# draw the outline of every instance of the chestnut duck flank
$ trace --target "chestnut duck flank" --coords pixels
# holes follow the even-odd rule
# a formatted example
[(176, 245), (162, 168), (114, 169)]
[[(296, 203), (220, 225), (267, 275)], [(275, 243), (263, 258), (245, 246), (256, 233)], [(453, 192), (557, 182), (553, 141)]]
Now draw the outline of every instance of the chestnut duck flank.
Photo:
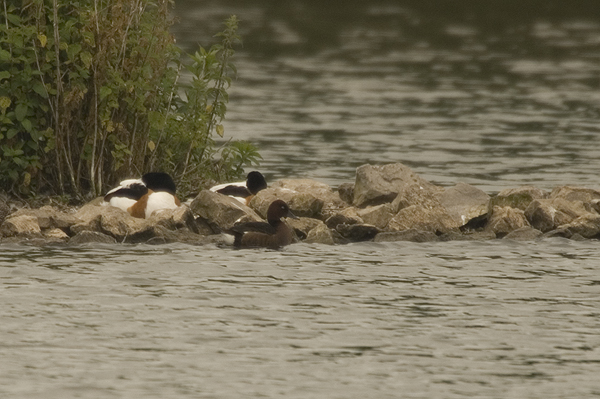
[(267, 188), (267, 184), (263, 175), (257, 171), (253, 171), (248, 173), (246, 181), (242, 182), (227, 183), (214, 186), (209, 189), (211, 191), (232, 197), (244, 204), (247, 205), (253, 196), (257, 194), (260, 191)]
[(165, 209), (175, 209), (181, 204), (175, 194), (176, 190), (176, 186), (171, 176), (166, 173), (158, 172), (152, 172), (143, 175), (141, 179), (130, 179), (122, 181), (119, 186), (109, 191), (104, 197), (104, 201), (110, 205), (125, 210), (133, 216), (139, 218), (147, 218), (151, 216), (154, 211)]
[(239, 248), (246, 248), (261, 247), (273, 249), (277, 249), (283, 246), (291, 244), (293, 239), (293, 231), (281, 218), (287, 217), (297, 219), (299, 218), (293, 214), (286, 203), (281, 200), (275, 200), (270, 205), (267, 212), (267, 223), (263, 222), (248, 222), (235, 225), (230, 229), (230, 233), (234, 235), (234, 247)]

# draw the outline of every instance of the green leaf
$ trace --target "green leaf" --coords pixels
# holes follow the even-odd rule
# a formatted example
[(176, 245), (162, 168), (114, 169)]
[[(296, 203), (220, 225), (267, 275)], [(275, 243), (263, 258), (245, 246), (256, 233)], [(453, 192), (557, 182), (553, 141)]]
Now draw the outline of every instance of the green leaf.
[(6, 71), (0, 71), (0, 82), (3, 79), (7, 79), (11, 77), (11, 76), (10, 72)]
[(9, 51), (4, 50), (0, 49), (0, 61), (8, 61), (11, 59), (11, 55)]
[(104, 99), (111, 94), (112, 94), (112, 90), (108, 87), (106, 86), (102, 86), (99, 93), (100, 95), (100, 100), (102, 100)]
[(32, 128), (32, 122), (28, 119), (24, 119), (21, 123), (23, 127), (24, 127), (27, 132), (31, 132)]
[(17, 120), (22, 122), (25, 118), (27, 114), (28, 108), (26, 104), (20, 103), (22, 104), (18, 104), (15, 109), (15, 115), (17, 119)]
[(44, 86), (41, 82), (37, 81), (39, 82), (35, 82), (33, 86), (33, 90), (39, 95), (44, 98), (48, 98), (48, 94)]

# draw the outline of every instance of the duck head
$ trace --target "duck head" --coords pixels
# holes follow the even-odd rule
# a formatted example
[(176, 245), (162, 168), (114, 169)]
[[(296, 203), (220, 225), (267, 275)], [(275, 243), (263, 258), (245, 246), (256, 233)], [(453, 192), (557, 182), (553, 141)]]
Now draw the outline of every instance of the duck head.
[(265, 178), (260, 172), (256, 171), (251, 171), (253, 172), (248, 173), (246, 181), (246, 186), (250, 192), (250, 193), (254, 195), (260, 191), (267, 188), (267, 184)]
[(270, 205), (267, 211), (267, 220), (271, 225), (275, 224), (280, 221), (281, 218), (286, 217), (292, 218), (294, 219), (298, 219), (298, 217), (292, 213), (287, 204), (282, 200), (274, 200)]

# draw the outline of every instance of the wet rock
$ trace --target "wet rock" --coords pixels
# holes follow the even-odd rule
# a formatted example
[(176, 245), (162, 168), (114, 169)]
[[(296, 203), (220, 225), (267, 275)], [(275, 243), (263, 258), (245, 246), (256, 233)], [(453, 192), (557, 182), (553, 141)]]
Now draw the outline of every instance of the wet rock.
[(516, 241), (533, 241), (540, 238), (544, 234), (539, 230), (532, 227), (523, 227), (518, 229), (514, 230), (503, 237), (503, 239), (508, 239)]
[(438, 233), (445, 233), (458, 229), (459, 225), (446, 211), (443, 207), (431, 208), (427, 208), (421, 205), (412, 205), (400, 210), (389, 222), (386, 229), (388, 231), (399, 231), (413, 229)]
[(342, 224), (363, 224), (364, 222), (358, 214), (358, 209), (353, 207), (348, 207), (334, 214), (327, 219), (325, 223), (329, 228), (334, 229), (337, 225)]
[(306, 238), (312, 230), (321, 225), (326, 227), (325, 223), (318, 219), (302, 217), (298, 219), (286, 219), (287, 224), (293, 229), (301, 232), (301, 235)]
[(249, 207), (230, 197), (207, 190), (202, 190), (192, 202), (190, 207), (193, 212), (207, 221), (214, 232), (224, 231), (228, 230), (238, 221), (242, 222), (255, 221), (262, 221), (261, 217)]
[(29, 236), (40, 235), (41, 231), (37, 217), (29, 215), (22, 215), (12, 216), (5, 220), (0, 227), (0, 235), (7, 237), (16, 236)]
[(592, 208), (580, 201), (568, 201), (560, 197), (552, 199), (533, 200), (525, 211), (525, 215), (531, 225), (535, 228), (543, 232), (548, 232), (562, 225), (570, 223), (577, 218), (585, 214), (592, 213)]
[(438, 241), (438, 236), (434, 232), (430, 231), (426, 231), (415, 229), (408, 229), (408, 230), (389, 232), (383, 232), (378, 234), (374, 239), (375, 242), (389, 242), (400, 241), (423, 242), (431, 242)]
[(325, 202), (310, 192), (303, 192), (297, 191), (287, 188), (276, 188), (272, 187), (261, 191), (251, 199), (249, 206), (265, 219), (266, 213), (270, 204), (274, 201), (278, 199), (285, 201), (296, 216), (305, 217), (319, 218)]
[(69, 245), (78, 245), (90, 243), (112, 244), (116, 244), (117, 242), (114, 237), (98, 232), (94, 231), (81, 231), (74, 236), (68, 241)]
[(481, 190), (465, 183), (458, 183), (458, 184), (438, 194), (437, 197), (441, 204), (447, 210), (448, 214), (462, 226), (467, 224), (471, 220), (482, 216), (488, 213), (488, 205), (490, 201), (490, 196)]
[(486, 227), (486, 231), (492, 231), (496, 236), (500, 238), (513, 231), (525, 227), (531, 227), (524, 214), (524, 210), (506, 206), (505, 207), (495, 206), (489, 219), (488, 225)]
[(495, 207), (509, 207), (517, 209), (525, 210), (533, 200), (540, 199), (544, 199), (549, 197), (549, 194), (545, 191), (532, 186), (524, 186), (517, 188), (503, 190), (494, 197), (490, 199), (488, 210), (491, 211)]
[(353, 201), (354, 191), (354, 184), (352, 183), (342, 183), (338, 188), (338, 194), (341, 200), (350, 205)]
[(378, 229), (383, 230), (395, 214), (392, 204), (381, 204), (383, 205), (370, 206), (363, 209), (358, 209), (358, 214), (365, 224), (375, 225)]
[(416, 185), (428, 190), (436, 190), (435, 186), (419, 176), (406, 166), (401, 163), (380, 166), (364, 165), (357, 168), (354, 188), (353, 205), (360, 207), (364, 207), (370, 205), (379, 205), (385, 203), (391, 202), (395, 199), (402, 188), (406, 185)]
[(333, 232), (322, 222), (314, 228), (310, 230), (304, 242), (309, 243), (316, 243), (330, 245), (336, 244), (335, 243)]
[(585, 238), (598, 238), (600, 235), (600, 215), (594, 214), (586, 214), (574, 220), (571, 223), (561, 226), (561, 229), (565, 229), (570, 233), (571, 237), (576, 234), (581, 236)]
[(51, 239), (63, 240), (67, 240), (70, 238), (69, 237), (63, 230), (58, 228), (54, 228), (46, 231), (43, 233), (44, 237)]
[(146, 241), (153, 236), (152, 225), (145, 219), (134, 218), (126, 212), (116, 207), (106, 207), (100, 215), (100, 230), (104, 233), (113, 236), (119, 242), (137, 243)]
[(600, 200), (600, 191), (593, 189), (586, 188), (582, 187), (564, 186), (560, 186), (553, 189), (550, 195), (550, 199), (562, 198), (568, 201), (580, 201), (586, 203), (590, 203), (595, 200)]
[(341, 199), (338, 193), (334, 192), (330, 186), (324, 183), (311, 179), (282, 179), (272, 184), (271, 188), (278, 189), (291, 190), (300, 193), (310, 194), (310, 195), (323, 201), (323, 208), (332, 213), (349, 205)]
[(195, 228), (190, 229), (200, 235), (206, 236), (207, 235), (211, 235), (216, 233), (210, 226), (207, 220), (201, 217), (195, 217), (194, 222)]
[(497, 238), (494, 232), (490, 231), (469, 231), (465, 232), (451, 231), (450, 232), (442, 234), (438, 237), (439, 241), (445, 242), (450, 241), (481, 241), (492, 240)]
[(341, 236), (349, 240), (354, 242), (363, 241), (367, 241), (373, 239), (380, 231), (378, 228), (372, 225), (364, 224), (353, 224), (349, 225), (341, 224), (336, 227), (336, 231), (340, 233)]

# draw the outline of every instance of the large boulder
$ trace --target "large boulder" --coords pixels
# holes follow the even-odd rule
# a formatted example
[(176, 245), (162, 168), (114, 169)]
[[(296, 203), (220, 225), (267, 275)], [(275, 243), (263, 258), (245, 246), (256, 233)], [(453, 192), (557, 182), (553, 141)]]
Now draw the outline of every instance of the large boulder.
[(372, 225), (364, 224), (354, 224), (348, 225), (344, 224), (340, 224), (336, 226), (336, 231), (344, 238), (348, 240), (353, 242), (364, 241), (372, 240), (380, 231), (378, 228)]
[(437, 195), (438, 200), (445, 208), (451, 217), (455, 220), (462, 226), (466, 224), (471, 220), (482, 216), (488, 213), (488, 205), (490, 200), (490, 196), (481, 190), (466, 183), (458, 183), (458, 184), (445, 190)]
[(507, 189), (503, 190), (489, 200), (488, 212), (489, 210), (490, 214), (494, 207), (508, 207), (525, 210), (533, 200), (540, 199), (544, 199), (549, 197), (549, 194), (545, 191), (532, 186), (523, 186), (517, 188)]
[(309, 194), (323, 201), (322, 212), (326, 213), (325, 218), (336, 211), (347, 207), (348, 205), (345, 201), (341, 199), (339, 194), (333, 191), (333, 189), (327, 184), (311, 179), (282, 179), (272, 184), (270, 188), (289, 190), (299, 193)]
[(5, 237), (18, 236), (39, 236), (41, 233), (41, 229), (37, 217), (29, 215), (18, 215), (7, 218), (0, 227), (0, 235)]
[(596, 214), (586, 214), (580, 217), (579, 217), (568, 224), (561, 226), (560, 229), (567, 230), (572, 238), (577, 235), (581, 236), (585, 238), (596, 238), (600, 237), (600, 215)]
[(231, 197), (203, 189), (191, 203), (190, 208), (195, 214), (203, 218), (211, 227), (215, 232), (229, 230), (236, 222), (262, 221), (262, 219), (257, 213), (247, 206), (242, 204), (237, 200)]
[(331, 245), (335, 244), (335, 238), (333, 233), (323, 222), (314, 228), (310, 230), (304, 242), (309, 243), (315, 243)]
[(515, 230), (525, 227), (531, 227), (525, 215), (523, 210), (507, 206), (505, 207), (495, 206), (493, 209), (485, 230), (493, 232), (496, 236), (500, 238), (510, 233)]
[(288, 188), (272, 187), (260, 191), (251, 200), (249, 206), (265, 219), (269, 207), (272, 202), (279, 199), (285, 201), (291, 210), (296, 216), (303, 217), (307, 217), (320, 218), (325, 201), (311, 192), (298, 191)]
[(400, 210), (389, 222), (385, 231), (399, 231), (413, 229), (424, 231), (428, 231), (440, 234), (458, 230), (460, 224), (451, 217), (443, 207), (430, 208), (422, 205), (412, 205)]
[(353, 193), (353, 205), (360, 207), (364, 207), (370, 205), (379, 205), (388, 202), (392, 202), (405, 185), (416, 185), (429, 190), (435, 190), (436, 186), (422, 178), (415, 173), (408, 167), (402, 164), (398, 163), (380, 166), (364, 165), (357, 168), (356, 177)]
[(562, 198), (568, 201), (580, 201), (586, 203), (590, 203), (594, 200), (600, 199), (600, 191), (593, 189), (581, 187), (565, 186), (561, 186), (553, 189), (549, 197), (552, 199), (558, 198)]
[(548, 232), (562, 225), (569, 224), (575, 219), (586, 214), (593, 213), (591, 207), (580, 201), (569, 201), (561, 197), (551, 199), (547, 199), (533, 200), (525, 210), (525, 215), (531, 226), (543, 232)]
[(506, 235), (505, 235), (503, 239), (518, 241), (533, 241), (541, 237), (543, 234), (541, 231), (535, 228), (526, 226), (518, 229), (514, 230)]
[(23, 208), (18, 210), (10, 216), (13, 217), (25, 215), (36, 217), (39, 225), (42, 230), (48, 229), (59, 228), (64, 230), (68, 229), (71, 225), (79, 223), (80, 219), (72, 213), (66, 213), (61, 211), (57, 208), (52, 206), (47, 205), (40, 208), (31, 209)]
[(104, 211), (101, 213), (99, 222), (100, 226), (100, 232), (110, 235), (115, 238), (118, 242), (127, 242), (131, 243), (144, 242), (154, 236), (152, 225), (147, 220), (133, 217), (126, 212), (116, 207), (105, 207)]
[(365, 224), (373, 225), (377, 227), (378, 229), (383, 230), (395, 214), (392, 204), (386, 203), (388, 204), (384, 204), (373, 206), (369, 206), (362, 209), (358, 209), (357, 213)]

